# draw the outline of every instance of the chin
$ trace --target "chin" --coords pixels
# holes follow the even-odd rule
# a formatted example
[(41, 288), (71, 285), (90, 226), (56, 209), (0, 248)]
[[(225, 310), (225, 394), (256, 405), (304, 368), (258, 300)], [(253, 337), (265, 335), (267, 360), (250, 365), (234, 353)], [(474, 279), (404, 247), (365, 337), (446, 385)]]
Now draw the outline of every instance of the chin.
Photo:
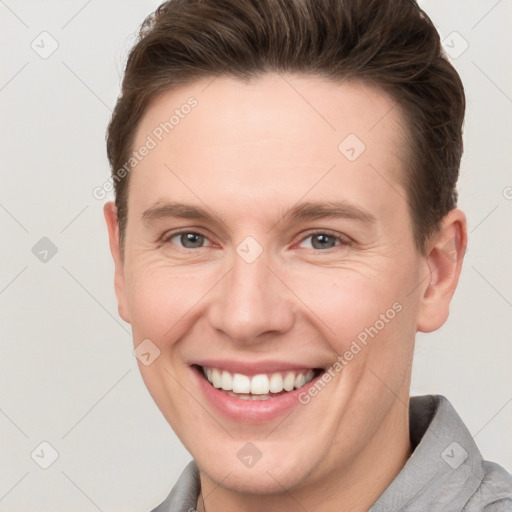
[(218, 485), (236, 492), (244, 494), (267, 495), (280, 494), (299, 485), (307, 476), (315, 463), (311, 461), (305, 462), (296, 457), (290, 457), (289, 450), (284, 450), (285, 454), (281, 455), (275, 453), (264, 462), (264, 456), (251, 467), (247, 467), (235, 457), (234, 461), (231, 457), (218, 460), (212, 458), (202, 461), (202, 457), (194, 458), (201, 472), (205, 474)]

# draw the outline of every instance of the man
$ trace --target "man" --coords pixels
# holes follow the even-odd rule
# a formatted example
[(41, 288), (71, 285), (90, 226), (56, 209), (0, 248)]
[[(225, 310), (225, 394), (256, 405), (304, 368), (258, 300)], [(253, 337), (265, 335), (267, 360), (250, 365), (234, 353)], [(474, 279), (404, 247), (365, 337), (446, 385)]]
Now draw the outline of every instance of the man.
[(158, 511), (396, 511), (512, 511), (512, 479), (504, 469), (483, 460), (463, 422), (443, 396), (409, 397), (415, 332), (432, 332), (443, 325), (460, 274), (467, 238), (465, 215), (456, 207), (456, 184), (462, 149), (464, 91), (458, 75), (442, 54), (438, 34), (427, 16), (413, 2), (321, 0), (181, 0), (165, 3), (143, 24), (139, 40), (129, 55), (121, 93), (109, 127), (107, 143), (117, 200), (105, 206), (120, 315), (131, 324), (143, 379), (159, 408), (194, 459)]

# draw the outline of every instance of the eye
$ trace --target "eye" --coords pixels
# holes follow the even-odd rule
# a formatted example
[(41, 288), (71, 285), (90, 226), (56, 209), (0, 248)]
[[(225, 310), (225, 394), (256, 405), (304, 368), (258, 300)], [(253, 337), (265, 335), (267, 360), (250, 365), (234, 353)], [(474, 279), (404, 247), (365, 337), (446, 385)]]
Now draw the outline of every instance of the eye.
[(333, 248), (339, 245), (350, 245), (350, 240), (346, 237), (341, 236), (330, 232), (316, 232), (310, 234), (301, 241), (300, 246), (310, 249), (324, 250)]
[[(323, 231), (312, 233), (301, 240), (300, 246), (310, 249), (321, 250), (328, 250), (340, 245), (346, 246), (351, 244), (349, 238), (329, 232)], [(170, 243), (186, 249), (196, 249), (213, 245), (204, 235), (197, 232), (191, 231), (183, 231), (169, 234), (162, 239), (162, 243)]]
[(186, 231), (178, 233), (170, 234), (162, 239), (163, 243), (171, 243), (182, 247), (186, 249), (192, 249), (201, 248), (205, 246), (211, 245), (207, 238), (199, 233), (190, 231)]

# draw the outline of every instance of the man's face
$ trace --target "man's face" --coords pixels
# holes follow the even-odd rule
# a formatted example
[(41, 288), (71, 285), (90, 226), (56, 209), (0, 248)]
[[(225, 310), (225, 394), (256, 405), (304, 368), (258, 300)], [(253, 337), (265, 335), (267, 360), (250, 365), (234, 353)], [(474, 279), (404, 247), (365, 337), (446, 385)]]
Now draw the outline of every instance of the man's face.
[[(361, 462), (379, 446), (383, 459), (394, 450), (395, 439), (407, 436), (407, 408), (411, 365), (420, 299), (427, 285), (422, 281), (429, 272), (424, 258), (415, 248), (406, 191), (402, 185), (404, 166), (401, 115), (387, 95), (362, 84), (334, 83), (318, 78), (269, 74), (249, 84), (223, 76), (168, 92), (154, 101), (139, 125), (133, 147), (152, 146), (130, 177), (124, 263), (118, 268), (117, 285), (121, 315), (132, 324), (135, 347), (145, 340), (154, 353), (139, 365), (146, 384), (155, 401), (202, 471), (222, 486), (246, 492), (273, 492), (321, 481), (340, 468), (362, 473)], [(203, 367), (215, 384), (229, 388), (235, 373), (236, 391), (254, 389), (250, 397), (215, 388), (204, 376)], [(177, 112), (167, 135), (160, 126)], [(300, 389), (264, 394), (270, 384), (273, 390), (296, 386)], [(191, 96), (198, 102), (192, 108), (182, 108)]]

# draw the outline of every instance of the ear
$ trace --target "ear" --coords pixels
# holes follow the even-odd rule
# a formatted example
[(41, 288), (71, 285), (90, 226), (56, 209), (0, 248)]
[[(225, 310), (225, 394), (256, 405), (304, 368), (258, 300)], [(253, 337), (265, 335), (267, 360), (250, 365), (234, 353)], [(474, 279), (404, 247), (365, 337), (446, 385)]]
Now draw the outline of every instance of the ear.
[(417, 330), (424, 332), (431, 332), (437, 330), (446, 322), (449, 312), (449, 306), (457, 285), (467, 244), (467, 225), (466, 218), (463, 212), (457, 209), (453, 209), (443, 219), (440, 230), (433, 235), (429, 241), (425, 258), (429, 273), (428, 283), (420, 300)]
[(118, 302), (118, 308), (119, 314), (123, 320), (130, 323), (128, 312), (125, 287), (124, 262), (120, 244), (119, 222), (118, 221), (117, 208), (114, 202), (107, 202), (104, 206), (104, 214), (108, 230), (110, 250), (114, 261), (115, 269), (115, 273), (114, 280), (115, 290)]

